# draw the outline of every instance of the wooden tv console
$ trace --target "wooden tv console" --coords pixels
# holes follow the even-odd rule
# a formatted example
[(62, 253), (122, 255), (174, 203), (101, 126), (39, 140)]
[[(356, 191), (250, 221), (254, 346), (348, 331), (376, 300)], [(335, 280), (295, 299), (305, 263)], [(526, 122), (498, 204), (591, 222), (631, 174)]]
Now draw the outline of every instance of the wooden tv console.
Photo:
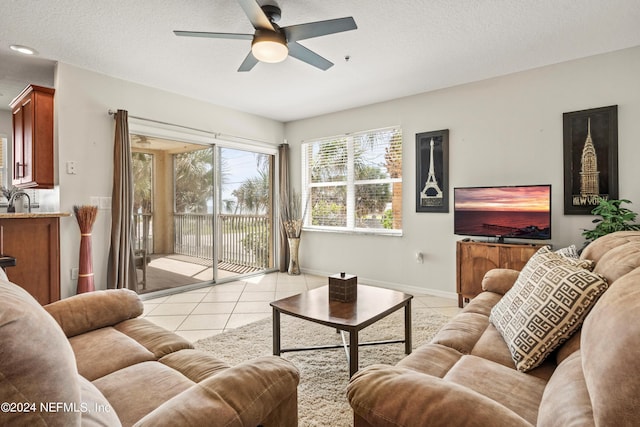
[(548, 244), (515, 244), (480, 242), (468, 239), (456, 241), (456, 286), (459, 307), (463, 307), (464, 303), (482, 292), (481, 282), (486, 272), (495, 268), (508, 268), (516, 270), (521, 270), (532, 255), (539, 249)]

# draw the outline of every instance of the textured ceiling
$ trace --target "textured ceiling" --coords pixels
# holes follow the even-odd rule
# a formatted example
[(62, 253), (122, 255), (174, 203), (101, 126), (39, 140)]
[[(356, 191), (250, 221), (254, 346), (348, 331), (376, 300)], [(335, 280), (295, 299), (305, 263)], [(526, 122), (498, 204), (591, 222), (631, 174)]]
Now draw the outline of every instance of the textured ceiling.
[[(0, 28), (0, 107), (4, 107), (28, 83), (53, 84), (53, 60), (284, 122), (387, 100), (606, 52), (640, 45), (640, 2), (636, 0), (331, 0), (280, 0), (276, 2), (282, 9), (281, 26), (353, 15), (358, 30), (302, 41), (302, 44), (335, 63), (328, 71), (321, 71), (290, 57), (280, 64), (259, 64), (249, 73), (236, 72), (250, 48), (250, 41), (175, 37), (171, 30), (184, 30), (253, 33), (253, 28), (235, 0), (111, 0), (103, 1), (59, 0), (3, 0)], [(28, 45), (40, 52), (37, 58), (22, 58), (8, 49), (10, 44)]]

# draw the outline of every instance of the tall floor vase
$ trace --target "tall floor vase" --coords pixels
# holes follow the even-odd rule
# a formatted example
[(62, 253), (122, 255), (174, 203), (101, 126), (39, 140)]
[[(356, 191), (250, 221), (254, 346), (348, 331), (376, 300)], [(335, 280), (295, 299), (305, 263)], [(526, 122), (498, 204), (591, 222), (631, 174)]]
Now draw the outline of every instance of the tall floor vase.
[(98, 206), (74, 206), (74, 211), (76, 215), (81, 233), (80, 243), (77, 294), (93, 291), (95, 290), (94, 277), (92, 262), (92, 250), (91, 235), (92, 229), (97, 213)]
[(289, 252), (290, 257), (288, 271), (288, 275), (300, 275), (299, 258), (299, 251), (300, 237), (293, 238), (288, 238)]

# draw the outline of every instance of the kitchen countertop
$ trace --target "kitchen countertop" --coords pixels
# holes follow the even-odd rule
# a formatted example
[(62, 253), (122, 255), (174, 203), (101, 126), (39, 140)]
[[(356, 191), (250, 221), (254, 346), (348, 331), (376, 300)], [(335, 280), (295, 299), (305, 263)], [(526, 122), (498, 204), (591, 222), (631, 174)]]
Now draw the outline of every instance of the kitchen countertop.
[(8, 213), (4, 212), (0, 214), (0, 219), (18, 219), (33, 218), (56, 217), (66, 217), (71, 216), (71, 213), (65, 212), (35, 212), (29, 213), (25, 212), (17, 213)]

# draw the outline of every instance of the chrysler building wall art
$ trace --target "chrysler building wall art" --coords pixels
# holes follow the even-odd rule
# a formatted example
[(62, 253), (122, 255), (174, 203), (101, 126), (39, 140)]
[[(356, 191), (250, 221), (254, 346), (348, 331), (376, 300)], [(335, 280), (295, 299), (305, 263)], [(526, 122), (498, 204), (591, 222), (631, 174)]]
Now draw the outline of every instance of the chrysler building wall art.
[(565, 214), (590, 214), (592, 209), (598, 205), (600, 198), (611, 199), (618, 199), (618, 167), (617, 144), (617, 105), (573, 112), (563, 114), (564, 136), (564, 188)]

